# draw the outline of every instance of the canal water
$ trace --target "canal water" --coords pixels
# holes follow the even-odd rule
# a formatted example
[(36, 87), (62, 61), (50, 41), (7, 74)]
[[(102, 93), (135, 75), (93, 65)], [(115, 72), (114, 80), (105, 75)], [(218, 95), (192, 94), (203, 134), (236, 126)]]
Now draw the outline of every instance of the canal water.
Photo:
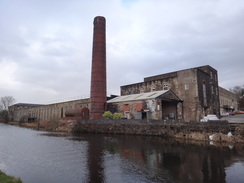
[(226, 144), (186, 143), (154, 137), (91, 134), (69, 135), (65, 135), (61, 133), (52, 133), (36, 131), (24, 128), (2, 124), (0, 124), (0, 169), (8, 174), (21, 178), (24, 183), (85, 183), (89, 182), (96, 183), (102, 182), (111, 183), (133, 183), (137, 182), (154, 183), (162, 182), (167, 183), (199, 183), (204, 182), (222, 183), (226, 182), (240, 183), (244, 183), (244, 145), (230, 145)]

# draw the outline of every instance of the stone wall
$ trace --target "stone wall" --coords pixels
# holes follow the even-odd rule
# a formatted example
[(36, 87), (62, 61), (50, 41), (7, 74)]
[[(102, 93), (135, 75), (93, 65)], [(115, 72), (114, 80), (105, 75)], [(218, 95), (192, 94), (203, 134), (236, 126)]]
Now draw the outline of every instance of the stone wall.
[(121, 95), (126, 95), (154, 91), (171, 89), (183, 102), (183, 113), (185, 121), (200, 121), (205, 115), (210, 114), (216, 114), (218, 117), (220, 114), (219, 103), (218, 80), (217, 70), (207, 65), (205, 66), (199, 67), (182, 70), (175, 72), (160, 75), (144, 78), (144, 82), (129, 85), (121, 86)]
[(60, 118), (65, 117), (65, 113), (67, 110), (81, 108), (85, 107), (90, 108), (90, 99), (81, 99), (77, 100), (69, 101), (65, 102), (55, 103), (47, 105), (39, 105), (19, 104), (14, 105), (9, 107), (10, 115), (10, 119), (13, 121), (20, 122), (25, 122), (30, 121), (28, 122), (42, 121), (56, 119)]
[(159, 136), (167, 138), (177, 138), (195, 140), (200, 140), (209, 141), (209, 136), (215, 134), (223, 134), (222, 140), (227, 134), (230, 130), (230, 128), (227, 121), (212, 122), (204, 123), (196, 123), (198, 122), (190, 123), (185, 123), (179, 120), (135, 120), (137, 119), (131, 120), (109, 120), (81, 120), (77, 122), (73, 129), (74, 132), (91, 133), (119, 134), (134, 135), (146, 135)]

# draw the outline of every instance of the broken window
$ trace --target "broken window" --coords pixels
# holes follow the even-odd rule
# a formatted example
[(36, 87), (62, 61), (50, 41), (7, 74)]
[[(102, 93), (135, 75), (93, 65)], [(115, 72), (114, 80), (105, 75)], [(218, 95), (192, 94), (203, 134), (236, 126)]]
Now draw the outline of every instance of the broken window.
[(142, 119), (147, 119), (147, 113), (146, 112), (142, 112)]
[(163, 90), (168, 90), (168, 85), (167, 84), (163, 84)]
[(185, 90), (189, 90), (189, 84), (185, 84)]
[(206, 88), (205, 81), (203, 81), (203, 95), (204, 107), (207, 107), (207, 99)]

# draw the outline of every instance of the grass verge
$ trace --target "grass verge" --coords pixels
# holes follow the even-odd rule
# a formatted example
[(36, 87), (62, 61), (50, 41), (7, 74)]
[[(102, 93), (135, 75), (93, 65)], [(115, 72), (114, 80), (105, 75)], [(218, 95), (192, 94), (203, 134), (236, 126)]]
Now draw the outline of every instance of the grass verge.
[(0, 172), (0, 183), (22, 183), (22, 181), (18, 178), (17, 178), (10, 176), (7, 175), (1, 171)]

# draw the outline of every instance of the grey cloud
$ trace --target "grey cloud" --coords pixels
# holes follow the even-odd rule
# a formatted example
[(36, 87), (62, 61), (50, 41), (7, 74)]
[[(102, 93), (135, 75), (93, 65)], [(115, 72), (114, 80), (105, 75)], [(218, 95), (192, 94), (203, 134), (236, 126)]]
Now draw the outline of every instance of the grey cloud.
[[(219, 74), (219, 82), (223, 87), (228, 88), (238, 85), (243, 85), (243, 73), (241, 69), (244, 67), (243, 54), (244, 39), (242, 35), (244, 31), (243, 17), (244, 3), (240, 0), (232, 0), (214, 1), (210, 0), (202, 1), (189, 0), (183, 1), (178, 0), (174, 1), (148, 1), (140, 0), (131, 2), (110, 0), (104, 1), (77, 1), (73, 0), (69, 1), (25, 0), (21, 1), (12, 0), (8, 1), (0, 1), (0, 65), (7, 62), (14, 65), (15, 72), (5, 78), (10, 80), (11, 86), (8, 91), (5, 86), (0, 88), (2, 94), (16, 96), (17, 101), (38, 103), (49, 100), (66, 98), (72, 96), (85, 95), (89, 93), (93, 26), (93, 18), (98, 15), (106, 16), (107, 23), (107, 52), (108, 92), (119, 94), (119, 86), (141, 81), (145, 77), (208, 64), (217, 69)], [(6, 67), (1, 67), (0, 73), (7, 73)], [(7, 83), (0, 80), (0, 86)]]

